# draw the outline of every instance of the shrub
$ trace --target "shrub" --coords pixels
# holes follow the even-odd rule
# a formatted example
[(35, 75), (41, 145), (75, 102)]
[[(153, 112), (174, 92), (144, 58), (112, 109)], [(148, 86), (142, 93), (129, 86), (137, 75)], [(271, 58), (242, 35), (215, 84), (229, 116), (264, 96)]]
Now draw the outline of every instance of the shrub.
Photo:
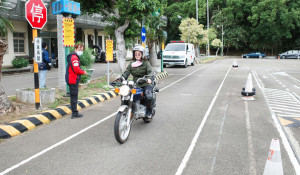
[(29, 61), (27, 59), (23, 58), (15, 58), (12, 62), (12, 64), (14, 68), (18, 68), (27, 67), (29, 63)]

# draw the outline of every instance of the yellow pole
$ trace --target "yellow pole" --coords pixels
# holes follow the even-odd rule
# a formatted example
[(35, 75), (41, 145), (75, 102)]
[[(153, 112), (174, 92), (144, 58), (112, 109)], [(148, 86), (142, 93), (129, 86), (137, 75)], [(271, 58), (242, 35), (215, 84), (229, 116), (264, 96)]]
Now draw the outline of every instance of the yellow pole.
[[(35, 94), (35, 103), (36, 109), (39, 109), (40, 107), (40, 103), (39, 88), (39, 77), (38, 73), (39, 73), (38, 67), (38, 63), (35, 63), (35, 61), (33, 62), (34, 66), (34, 78)], [(38, 36), (37, 33), (37, 29), (32, 29), (33, 40), (34, 42), (34, 38)]]

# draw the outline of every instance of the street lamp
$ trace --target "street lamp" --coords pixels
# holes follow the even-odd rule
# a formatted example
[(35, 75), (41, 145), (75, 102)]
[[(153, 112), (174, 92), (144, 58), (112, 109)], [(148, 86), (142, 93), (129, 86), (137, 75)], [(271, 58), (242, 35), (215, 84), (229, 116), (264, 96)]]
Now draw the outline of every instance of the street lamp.
[[(221, 25), (222, 31), (222, 48), (221, 55), (223, 58), (223, 51), (224, 45), (223, 38), (224, 34), (223, 29), (223, 24)], [(217, 25), (217, 29), (218, 28), (221, 26)]]
[(198, 23), (198, 0), (196, 0), (196, 17)]
[[(188, 43), (190, 42), (190, 38), (189, 31), (190, 33), (189, 29), (188, 30)], [(179, 19), (181, 19), (183, 18), (179, 15), (177, 15), (178, 20)], [(188, 21), (188, 28), (190, 27), (190, 23)]]
[[(209, 9), (208, 0), (207, 1), (207, 33), (209, 30)], [(210, 56), (209, 42), (209, 38), (207, 35), (208, 39), (208, 43), (207, 47), (208, 45), (207, 50), (207, 55)], [(208, 33), (207, 34), (208, 36)]]

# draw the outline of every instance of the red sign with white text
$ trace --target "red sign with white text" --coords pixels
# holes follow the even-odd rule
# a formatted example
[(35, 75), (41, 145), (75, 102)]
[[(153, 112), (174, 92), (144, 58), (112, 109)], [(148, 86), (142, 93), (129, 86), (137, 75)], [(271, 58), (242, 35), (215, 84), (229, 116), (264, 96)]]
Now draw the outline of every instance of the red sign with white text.
[(33, 28), (38, 29), (42, 29), (46, 23), (47, 21), (47, 9), (42, 1), (43, 0), (30, 0), (26, 2), (25, 7), (25, 16), (27, 20)]

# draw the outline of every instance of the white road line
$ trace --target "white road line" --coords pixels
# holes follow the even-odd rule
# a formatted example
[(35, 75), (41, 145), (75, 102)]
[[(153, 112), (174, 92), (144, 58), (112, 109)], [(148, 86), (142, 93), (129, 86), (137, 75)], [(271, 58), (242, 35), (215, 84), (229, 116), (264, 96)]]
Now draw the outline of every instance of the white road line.
[(206, 112), (204, 117), (199, 127), (198, 128), (196, 133), (185, 155), (178, 169), (177, 170), (176, 175), (180, 175), (182, 174), (184, 169), (186, 166), (187, 162), (188, 162), (192, 152), (197, 142), (198, 138), (207, 119), (216, 100), (221, 89), (230, 70), (232, 69), (231, 66), (230, 66), (225, 76), (216, 93), (207, 111)]
[(289, 109), (293, 110), (293, 109), (300, 113), (300, 109), (299, 111), (300, 107), (298, 106), (290, 106), (284, 105), (272, 104), (271, 106), (278, 109), (282, 108), (285, 109)]
[(269, 99), (270, 102), (282, 102), (288, 104), (299, 104), (299, 103), (292, 101), (288, 101), (277, 99), (276, 100), (274, 99), (271, 100)]
[(287, 101), (291, 101), (294, 99), (291, 97), (283, 97), (285, 98), (281, 97), (277, 96), (279, 97), (273, 97), (275, 96), (272, 97), (268, 96), (267, 95), (268, 99), (275, 100), (280, 100)]
[(295, 115), (299, 115), (299, 113), (287, 112), (280, 110), (273, 109), (273, 111), (277, 114), (282, 114)]
[(248, 145), (249, 161), (249, 168), (250, 166), (249, 174), (254, 175), (256, 175), (256, 161), (255, 159), (253, 145), (251, 129), (249, 113), (248, 105), (247, 101), (244, 101), (245, 105), (246, 122), (247, 134)]
[(118, 113), (116, 112), (99, 121), (74, 134), (55, 144), (34, 155), (28, 158), (13, 166), (0, 173), (0, 175), (3, 175), (17, 168), (22, 165), (26, 164), (27, 163), (33, 159), (37, 158), (38, 157), (55, 148), (79, 135), (88, 130), (100, 124), (110, 118), (116, 115)]
[(218, 138), (217, 147), (216, 145), (215, 155), (213, 161), (211, 170), (210, 174), (213, 174), (214, 170), (215, 163), (217, 155), (219, 149), (219, 145), (221, 140), (221, 137), (223, 129), (224, 123), (226, 116), (228, 108), (228, 104), (227, 103), (223, 118), (219, 134)]
[(290, 114), (292, 115), (284, 114), (276, 114), (276, 116), (281, 117), (294, 118), (300, 118), (300, 115), (299, 114), (297, 115)]
[[(285, 102), (274, 102), (276, 101), (272, 102), (269, 101), (271, 105), (282, 105), (283, 106), (288, 104)], [(299, 108), (300, 110), (300, 105), (297, 103), (289, 103), (289, 106)]]
[(273, 111), (271, 110), (270, 105), (267, 98), (263, 88), (259, 83), (258, 79), (257, 78), (256, 72), (255, 72), (252, 70), (251, 70), (255, 79), (257, 83), (257, 84), (262, 92), (262, 93), (266, 100), (268, 106), (271, 113), (271, 116), (279, 133), (282, 140), (282, 143), (288, 154), (291, 162), (293, 164), (295, 172), (298, 174), (296, 175), (300, 175), (300, 167), (299, 163), (296, 158), (296, 156), (291, 147), (290, 143), (288, 141), (287, 137), (284, 132), (278, 120), (278, 119)]
[(283, 98), (287, 98), (287, 97), (291, 98), (291, 96), (287, 94), (267, 94), (267, 97), (272, 97), (270, 98), (274, 97), (281, 98), (282, 97)]
[[(109, 119), (117, 114), (117, 112), (114, 113), (97, 122), (89, 126), (74, 134), (55, 144), (45, 149), (30, 157), (24, 160), (17, 164), (16, 164), (0, 173), (0, 175), (3, 175), (10, 172), (15, 169), (23, 165), (40, 156), (55, 148), (72, 139), (81, 134), (98, 125)], [(161, 91), (162, 91), (173, 85), (178, 82), (186, 78), (191, 75), (191, 74), (200, 70), (208, 66), (210, 65), (208, 65), (206, 66), (205, 66), (196, 70), (184, 77), (171, 84), (160, 90)], [(219, 61), (212, 63), (214, 64), (218, 62)]]
[(188, 77), (194, 73), (202, 69), (208, 67), (206, 66), (210, 66), (208, 65), (205, 66), (200, 68), (192, 72), (184, 77), (180, 79), (165, 87), (160, 90), (160, 91), (164, 91), (163, 90), (168, 88), (168, 87), (172, 86), (178, 82)]
[(278, 107), (275, 107), (271, 106), (272, 109), (276, 110), (280, 110), (284, 112), (285, 111), (290, 112), (294, 112), (300, 114), (299, 108), (298, 110), (296, 110), (290, 109)]

